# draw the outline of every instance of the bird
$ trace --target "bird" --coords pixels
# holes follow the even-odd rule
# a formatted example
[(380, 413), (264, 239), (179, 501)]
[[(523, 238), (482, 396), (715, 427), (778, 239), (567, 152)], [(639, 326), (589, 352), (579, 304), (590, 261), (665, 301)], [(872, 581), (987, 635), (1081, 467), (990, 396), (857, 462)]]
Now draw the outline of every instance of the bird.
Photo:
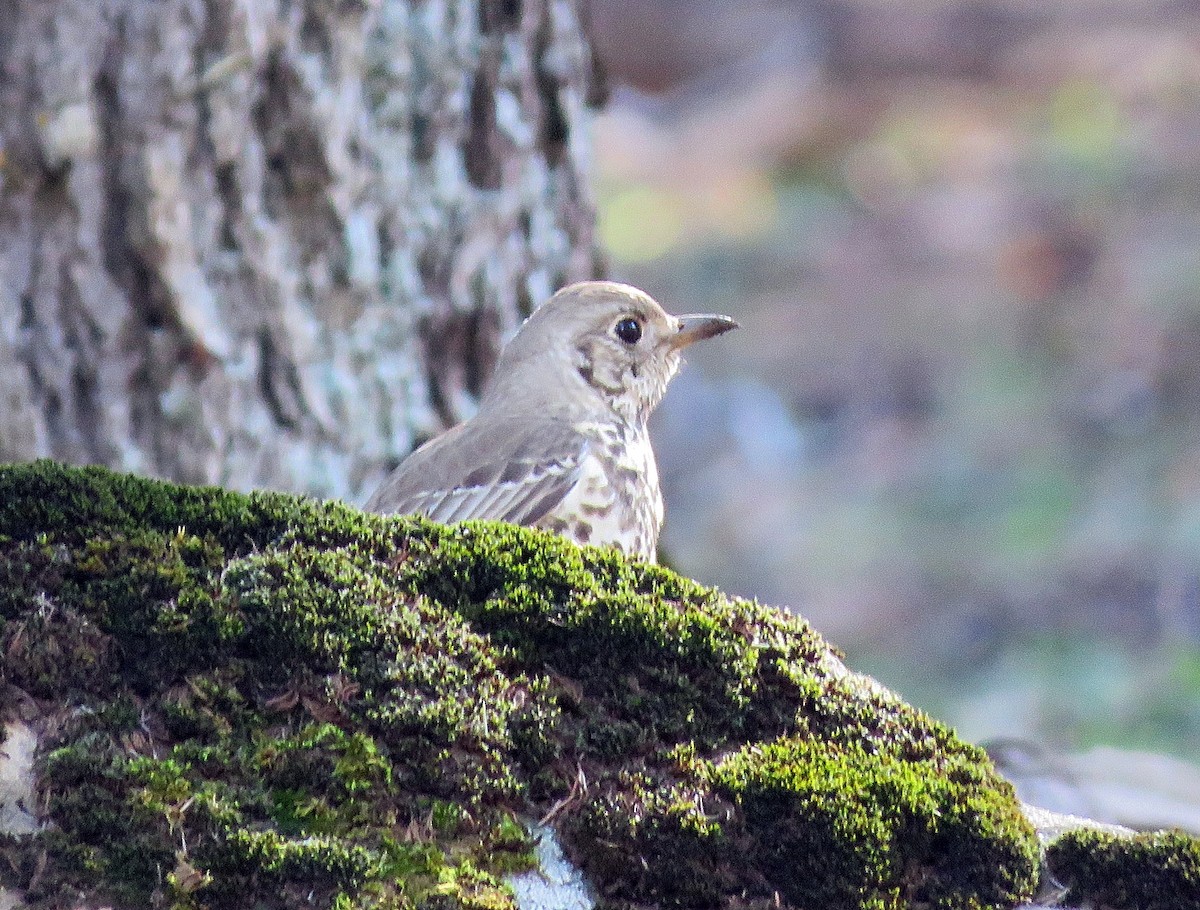
[(552, 531), (582, 545), (609, 546), (644, 562), (654, 562), (665, 510), (647, 422), (682, 363), (681, 352), (695, 342), (721, 335), (738, 326), (734, 318), (716, 314), (669, 315), (649, 294), (630, 285), (609, 281), (586, 281), (565, 286), (532, 313), (503, 348), (474, 415), (419, 447), (391, 473), (364, 506), (366, 511), (384, 514), (418, 514), (445, 525), (471, 519), (490, 519)]

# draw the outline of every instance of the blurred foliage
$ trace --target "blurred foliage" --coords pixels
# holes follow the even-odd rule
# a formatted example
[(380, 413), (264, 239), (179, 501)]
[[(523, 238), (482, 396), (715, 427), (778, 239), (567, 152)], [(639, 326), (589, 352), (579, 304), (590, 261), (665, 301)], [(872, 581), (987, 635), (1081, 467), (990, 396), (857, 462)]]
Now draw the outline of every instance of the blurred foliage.
[[(731, 311), (745, 328), (697, 358), (667, 398), (657, 433), (669, 511), (664, 545), (679, 569), (732, 590), (793, 605), (882, 679), (975, 737), (1023, 733), (1068, 746), (1104, 741), (1194, 753), (1200, 743), (1200, 114), (1200, 14), (1148, 2), (1118, 6), (985, 0), (969, 15), (950, 4), (882, 5), (860, 0), (812, 4), (742, 0), (733, 42), (699, 75), (670, 61), (671, 48), (722, 47), (719, 33), (682, 24), (665, 51), (650, 29), (624, 51), (666, 55), (657, 96), (620, 88), (599, 129), (601, 230), (618, 276), (640, 283), (673, 309)], [(743, 36), (757, 27), (763, 44), (807, 48), (807, 54), (750, 54)]]

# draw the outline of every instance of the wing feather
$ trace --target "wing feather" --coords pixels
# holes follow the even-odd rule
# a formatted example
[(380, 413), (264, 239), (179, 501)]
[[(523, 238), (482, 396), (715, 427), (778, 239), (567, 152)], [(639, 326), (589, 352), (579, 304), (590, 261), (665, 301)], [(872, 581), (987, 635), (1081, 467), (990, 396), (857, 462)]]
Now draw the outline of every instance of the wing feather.
[(382, 513), (421, 514), (443, 524), (470, 519), (492, 519), (527, 525), (534, 524), (561, 503), (579, 479), (588, 450), (588, 440), (567, 423), (552, 420), (490, 421), (480, 416), (432, 440), (403, 462), (368, 502), (365, 509)]

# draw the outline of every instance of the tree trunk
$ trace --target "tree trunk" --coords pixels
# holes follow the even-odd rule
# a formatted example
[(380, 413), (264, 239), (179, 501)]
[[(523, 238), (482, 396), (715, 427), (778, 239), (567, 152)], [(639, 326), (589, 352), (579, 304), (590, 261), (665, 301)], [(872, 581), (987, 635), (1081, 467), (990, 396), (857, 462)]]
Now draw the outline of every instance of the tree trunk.
[(578, 0), (0, 0), (0, 462), (44, 456), (238, 488), (271, 487), (355, 499), (417, 439), (465, 415), (494, 358), (499, 338), (559, 284), (597, 274), (586, 131), (599, 80), (581, 25)]

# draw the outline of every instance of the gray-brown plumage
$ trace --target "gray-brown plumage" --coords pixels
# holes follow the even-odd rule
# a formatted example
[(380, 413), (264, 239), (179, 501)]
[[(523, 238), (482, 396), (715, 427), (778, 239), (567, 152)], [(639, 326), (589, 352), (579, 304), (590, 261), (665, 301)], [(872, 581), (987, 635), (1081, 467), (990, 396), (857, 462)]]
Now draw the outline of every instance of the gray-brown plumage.
[(397, 468), (364, 507), (379, 513), (419, 513), (444, 524), (473, 518), (493, 519), (554, 530), (579, 543), (612, 545), (629, 554), (653, 562), (664, 509), (646, 423), (681, 363), (680, 351), (693, 342), (724, 333), (737, 325), (730, 317), (714, 315), (671, 316), (642, 290), (612, 282), (583, 282), (562, 289), (530, 316), (502, 352), (477, 414), (422, 446)]

